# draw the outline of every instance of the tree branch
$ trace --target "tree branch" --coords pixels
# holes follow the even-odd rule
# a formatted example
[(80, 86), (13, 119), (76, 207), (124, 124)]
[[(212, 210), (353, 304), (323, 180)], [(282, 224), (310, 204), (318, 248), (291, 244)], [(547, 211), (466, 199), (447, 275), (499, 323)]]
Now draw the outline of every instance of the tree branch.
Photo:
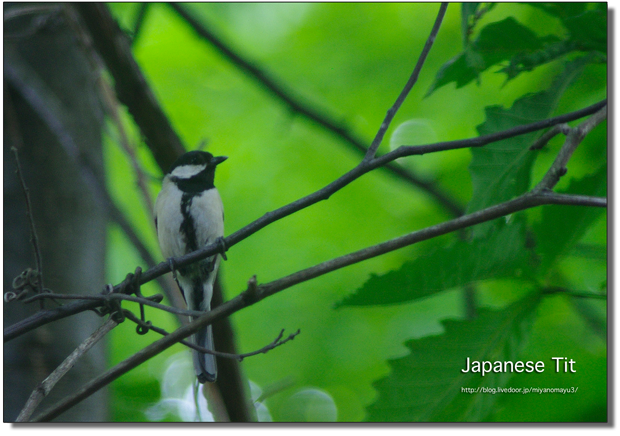
[(88, 29), (95, 46), (106, 64), (115, 81), (115, 88), (119, 99), (128, 109), (141, 129), (151, 150), (155, 159), (161, 168), (167, 169), (185, 150), (180, 139), (172, 127), (167, 117), (157, 102), (131, 52), (131, 46), (129, 40), (120, 29), (104, 3), (76, 3), (72, 5), (78, 12)]
[(544, 190), (549, 190), (553, 189), (560, 179), (567, 171), (566, 166), (570, 158), (577, 147), (582, 141), (588, 133), (604, 120), (607, 116), (607, 106), (605, 106), (590, 117), (574, 128), (569, 129), (566, 139), (551, 167), (544, 177), (535, 188), (535, 191)]
[(163, 297), (160, 293), (149, 297), (136, 297), (121, 293), (113, 293), (98, 295), (79, 295), (48, 293), (35, 295), (22, 301), (25, 304), (41, 299), (76, 300), (84, 300), (97, 301), (101, 302), (100, 307), (112, 301), (127, 301), (145, 305), (174, 314), (186, 316), (199, 316), (205, 312), (185, 309), (159, 304)]
[[(260, 354), (264, 354), (271, 350), (292, 340), (301, 333), (299, 329), (294, 333), (291, 333), (287, 338), (282, 339), (285, 330), (283, 328), (276, 339), (269, 344), (255, 351), (246, 353), (229, 353), (208, 349), (197, 345), (190, 341), (184, 340), (178, 342), (192, 349), (202, 353), (209, 354), (228, 359), (233, 359), (240, 362), (245, 358)], [(137, 317), (132, 312), (124, 310), (123, 312), (127, 318), (144, 328), (155, 332), (163, 336), (168, 336), (170, 333), (163, 329), (155, 326), (147, 322), (144, 322)], [(199, 316), (204, 315), (205, 312), (200, 312)]]
[[(14, 147), (10, 147), (14, 155), (16, 164), (16, 172), (20, 181), (25, 198), (26, 204), (26, 214), (29, 221), (31, 233), (31, 241), (33, 248), (38, 274), (38, 292), (43, 294), (44, 286), (43, 281), (42, 258), (37, 234), (32, 211), (32, 206), (28, 189), (24, 180), (18, 155), (18, 150)], [(43, 310), (43, 305), (41, 307)]]
[[(392, 159), (402, 157), (416, 155), (421, 155), (433, 152), (438, 152), (463, 148), (481, 147), (494, 142), (548, 128), (553, 126), (582, 118), (586, 116), (591, 115), (607, 106), (607, 98), (590, 106), (576, 111), (528, 124), (523, 125), (511, 128), (503, 131), (464, 140), (446, 141), (429, 145), (409, 146), (402, 146), (375, 160), (380, 160), (389, 155)], [(394, 153), (397, 157), (392, 157)]]
[(554, 137), (560, 133), (567, 134), (571, 127), (567, 124), (558, 124), (553, 127), (546, 132), (539, 138), (530, 146), (530, 150), (537, 150), (541, 149)]
[(140, 3), (140, 7), (133, 27), (131, 45), (134, 46), (139, 36), (148, 10), (151, 5), (152, 4), (148, 2)]
[[(433, 226), (417, 231), (408, 234), (322, 263), (261, 286), (257, 298), (260, 300), (297, 284), (304, 282), (333, 271), (404, 247), (491, 220), (537, 206), (548, 204), (558, 204), (603, 207), (607, 206), (606, 198), (557, 194), (541, 193), (528, 193), (509, 201)], [(575, 197), (579, 197), (577, 202)]]
[(102, 325), (71, 353), (48, 377), (35, 388), (24, 407), (17, 418), (15, 422), (26, 422), (40, 403), (51, 391), (57, 383), (75, 364), (79, 358), (115, 327), (119, 324), (110, 317), (106, 322)]
[(422, 67), (433, 44), (447, 10), (448, 3), (442, 3), (439, 10), (437, 17), (430, 34), (421, 53), (410, 77), (393, 106), (389, 109), (383, 122), (364, 157), (364, 161), (372, 160), (375, 157), (376, 153), (391, 122), (417, 80)]

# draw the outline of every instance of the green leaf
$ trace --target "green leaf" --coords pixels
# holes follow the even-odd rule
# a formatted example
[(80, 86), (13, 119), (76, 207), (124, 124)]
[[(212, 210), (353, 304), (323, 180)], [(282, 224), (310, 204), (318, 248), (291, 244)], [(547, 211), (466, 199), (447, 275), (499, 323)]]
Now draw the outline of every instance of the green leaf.
[(539, 3), (528, 3), (529, 5), (543, 10), (551, 15), (555, 16), (561, 20), (563, 24), (570, 33), (570, 41), (579, 44), (583, 50), (597, 50), (605, 53), (607, 50), (607, 7), (605, 2), (591, 4), (580, 2), (548, 3), (541, 2)]
[(542, 41), (528, 27), (524, 26), (511, 17), (509, 17), (501, 21), (489, 24), (481, 31), (479, 36), (474, 44), (475, 50), (483, 55), (487, 68), (501, 61), (509, 59), (520, 52), (537, 50), (542, 48)]
[(589, 9), (587, 3), (541, 3), (529, 4), (559, 18), (570, 34), (569, 38), (561, 41), (556, 36), (550, 35), (539, 38), (534, 32), (511, 17), (498, 22), (492, 23), (483, 28), (476, 40), (469, 44), (469, 37), (480, 12), (480, 3), (464, 3), (461, 10), (462, 33), (465, 49), (440, 68), (433, 83), (426, 95), (451, 82), (456, 82), (456, 89), (464, 86), (474, 80), (479, 80), (479, 75), (492, 66), (509, 60), (509, 64), (498, 71), (507, 74), (509, 81), (524, 71), (529, 71), (540, 65), (547, 63), (576, 50), (585, 51), (595, 50), (606, 53), (607, 49), (607, 8)]
[(525, 247), (525, 227), (522, 220), (508, 224), (500, 221), (499, 229), (488, 238), (471, 241), (458, 241), (449, 247), (441, 247), (429, 254), (403, 264), (401, 268), (387, 273), (381, 276), (373, 275), (361, 288), (338, 303), (335, 307), (350, 306), (385, 305), (402, 303), (424, 298), (442, 291), (482, 280), (521, 277), (532, 268), (529, 262), (529, 254)]
[(484, 420), (498, 396), (481, 393), (465, 393), (462, 388), (505, 387), (511, 373), (488, 373), (482, 377), (480, 373), (463, 372), (468, 357), (473, 361), (515, 361), (524, 347), (530, 331), (536, 308), (540, 300), (538, 295), (532, 295), (500, 311), (481, 310), (476, 320), (460, 321), (451, 320), (444, 322), (445, 334), (409, 341), (406, 345), (411, 353), (405, 357), (389, 361), (391, 372), (388, 376), (374, 384), (379, 395), (375, 403), (367, 407), (367, 421), (414, 422), (455, 422)]
[(543, 40), (539, 39), (530, 29), (517, 22), (514, 18), (509, 17), (501, 21), (489, 24), (482, 29), (477, 39), (461, 53), (449, 61), (440, 68), (434, 81), (426, 95), (430, 95), (433, 91), (453, 81), (457, 83), (457, 89), (478, 78), (481, 72), (498, 63), (512, 58), (520, 54), (532, 52), (543, 48)]
[(571, 34), (571, 38), (583, 46), (583, 49), (591, 49), (606, 53), (607, 51), (607, 15), (606, 11), (593, 10), (589, 10), (580, 15), (568, 18), (564, 20), (564, 24)]
[[(426, 98), (437, 89), (452, 82), (456, 82), (456, 89), (461, 88), (473, 80), (478, 78), (480, 69), (484, 69), (482, 57), (469, 49), (466, 50), (448, 61), (438, 70), (435, 80), (425, 95)], [(474, 59), (478, 59), (481, 66), (476, 68)], [(468, 62), (468, 57), (470, 58)]]
[(524, 71), (530, 71), (537, 67), (550, 62), (560, 57), (577, 49), (578, 45), (573, 41), (566, 40), (564, 41), (559, 41), (555, 38), (550, 37), (543, 49), (528, 53), (519, 54), (511, 59), (509, 65), (498, 71), (506, 74), (508, 80), (512, 80)]
[[(527, 191), (530, 186), (530, 176), (536, 153), (529, 150), (530, 144), (539, 136), (540, 131), (503, 140), (483, 147), (472, 149), (472, 160), (469, 167), (472, 178), (473, 194), (467, 210), (470, 213), (511, 199)], [(568, 63), (562, 73), (557, 76), (550, 88), (542, 92), (524, 97), (516, 101), (510, 109), (505, 109), (499, 106), (486, 107), (486, 121), (477, 128), (480, 135), (484, 135), (505, 130), (520, 125), (546, 119), (553, 114), (560, 98), (566, 89), (581, 73), (589, 61), (590, 56), (584, 56)], [(484, 224), (476, 227), (476, 234), (479, 236), (488, 230), (489, 226)]]
[[(591, 207), (582, 207), (551, 205), (544, 208), (541, 221), (533, 227), (537, 241), (536, 253), (540, 256), (542, 270), (544, 271), (551, 267), (559, 257), (569, 254), (595, 220), (605, 213), (606, 209)], [(594, 174), (578, 180), (573, 179), (564, 192), (568, 194), (577, 194), (599, 196), (606, 196), (607, 188), (607, 165), (603, 164)]]
[(563, 20), (569, 17), (578, 15), (584, 12), (588, 6), (588, 4), (584, 2), (533, 2), (529, 3), (523, 3), (543, 10), (549, 14), (557, 17)]

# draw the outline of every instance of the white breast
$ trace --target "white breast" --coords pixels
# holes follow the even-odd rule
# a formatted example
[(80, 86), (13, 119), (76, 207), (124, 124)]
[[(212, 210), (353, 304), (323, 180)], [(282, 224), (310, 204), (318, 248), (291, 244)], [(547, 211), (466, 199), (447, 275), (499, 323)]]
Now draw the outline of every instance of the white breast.
[[(157, 198), (155, 209), (156, 213), (158, 237), (163, 256), (167, 258), (181, 256), (188, 253), (183, 236), (180, 231), (183, 216), (181, 212), (181, 200), (183, 193), (167, 176), (164, 180), (161, 191)], [(214, 188), (195, 196), (192, 201), (191, 208), (191, 213), (195, 220), (197, 241), (199, 248), (215, 241), (218, 237), (222, 237), (224, 232), (223, 221), (223, 206), (218, 190)]]
[(218, 238), (223, 236), (224, 232), (223, 217), (223, 206), (221, 198), (217, 189), (213, 188), (202, 193), (194, 197), (191, 206), (191, 213), (196, 222), (197, 232), (197, 238), (199, 247), (212, 243)]

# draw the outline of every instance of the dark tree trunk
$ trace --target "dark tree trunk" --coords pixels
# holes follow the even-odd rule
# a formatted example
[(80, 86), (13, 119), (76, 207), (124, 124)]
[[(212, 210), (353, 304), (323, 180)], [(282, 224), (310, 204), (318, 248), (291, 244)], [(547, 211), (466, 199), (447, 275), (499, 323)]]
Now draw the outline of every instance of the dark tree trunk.
[[(55, 96), (62, 109), (54, 113), (64, 131), (71, 137), (100, 180), (104, 180), (101, 133), (103, 116), (97, 93), (96, 76), (62, 8), (56, 12), (40, 11), (7, 19), (7, 12), (40, 5), (22, 4), (5, 5), (4, 48), (4, 276), (4, 292), (11, 290), (11, 280), (27, 267), (36, 268), (23, 192), (15, 171), (15, 162), (10, 147), (18, 148), (24, 179), (30, 191), (34, 219), (41, 249), (45, 287), (59, 293), (91, 293), (98, 290), (104, 282), (106, 214), (95, 200), (77, 165), (58, 140), (58, 130), (50, 129), (49, 120), (42, 119), (40, 109), (27, 94), (36, 95), (42, 85)], [(4, 422), (14, 421), (33, 389), (87, 337), (101, 324), (101, 319), (93, 313), (85, 313), (45, 326), (4, 344)], [(92, 377), (102, 372), (106, 363), (105, 345), (100, 343), (90, 350), (63, 379), (40, 406), (35, 415), (69, 393), (73, 393)], [(105, 391), (101, 391), (60, 416), (56, 421), (105, 421), (108, 417)], [(18, 302), (4, 303), (4, 327), (10, 325), (32, 314), (40, 308), (38, 302), (25, 306)], [(28, 75), (11, 76), (6, 72), (27, 71)], [(38, 84), (31, 86), (33, 77), (38, 79)]]

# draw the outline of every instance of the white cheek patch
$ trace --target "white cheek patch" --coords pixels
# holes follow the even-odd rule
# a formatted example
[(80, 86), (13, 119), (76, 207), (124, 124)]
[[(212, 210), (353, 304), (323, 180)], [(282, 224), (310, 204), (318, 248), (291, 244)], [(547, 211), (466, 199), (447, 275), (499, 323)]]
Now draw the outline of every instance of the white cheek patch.
[(204, 170), (206, 167), (206, 165), (184, 165), (176, 168), (172, 171), (171, 176), (185, 179), (190, 178)]

